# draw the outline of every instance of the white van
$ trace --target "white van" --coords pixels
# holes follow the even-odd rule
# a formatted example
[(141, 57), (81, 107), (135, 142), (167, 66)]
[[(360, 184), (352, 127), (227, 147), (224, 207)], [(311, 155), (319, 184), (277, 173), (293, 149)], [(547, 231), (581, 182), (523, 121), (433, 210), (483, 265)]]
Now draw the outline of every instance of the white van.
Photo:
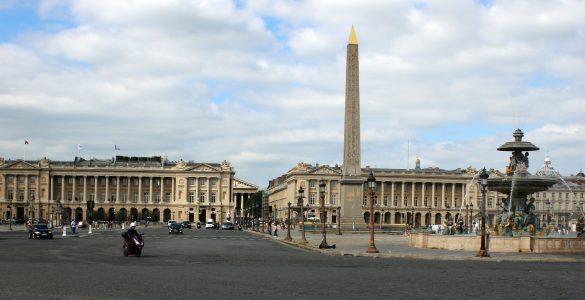
[(208, 219), (205, 225), (206, 230), (207, 229), (209, 228), (213, 229), (215, 227), (215, 223), (213, 219)]

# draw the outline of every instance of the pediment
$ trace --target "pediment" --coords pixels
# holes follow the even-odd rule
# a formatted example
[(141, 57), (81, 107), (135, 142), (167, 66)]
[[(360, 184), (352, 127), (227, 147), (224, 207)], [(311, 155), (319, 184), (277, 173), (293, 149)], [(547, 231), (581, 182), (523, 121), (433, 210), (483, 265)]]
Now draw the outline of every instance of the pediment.
[(311, 173), (317, 175), (341, 175), (341, 169), (337, 170), (327, 166), (322, 166), (312, 171)]
[(187, 171), (192, 172), (217, 172), (221, 171), (220, 169), (213, 167), (207, 164), (200, 164), (198, 165), (191, 167), (193, 168), (186, 169)]
[(232, 183), (232, 187), (235, 189), (251, 189), (258, 190), (258, 187), (253, 184), (250, 183), (237, 178), (234, 178), (233, 182)]
[(6, 169), (16, 169), (20, 170), (27, 169), (39, 169), (38, 165), (34, 165), (29, 163), (25, 161), (20, 160), (12, 163), (7, 164), (2, 168)]

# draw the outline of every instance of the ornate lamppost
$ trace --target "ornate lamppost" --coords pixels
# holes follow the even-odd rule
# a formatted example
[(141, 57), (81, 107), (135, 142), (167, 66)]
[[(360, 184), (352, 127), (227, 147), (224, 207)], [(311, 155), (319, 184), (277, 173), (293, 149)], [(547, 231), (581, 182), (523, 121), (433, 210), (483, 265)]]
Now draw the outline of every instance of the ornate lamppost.
[(304, 195), (304, 190), (302, 186), (301, 186), (298, 191), (298, 204), (300, 209), (301, 225), (301, 243), (305, 243), (309, 242), (306, 239), (305, 235), (304, 218), (304, 205), (303, 201)]
[(469, 223), (470, 225), (469, 218), (469, 204), (466, 204), (466, 212), (465, 223), (465, 227), (467, 230), (468, 233), (469, 231)]
[(287, 241), (292, 241), (292, 239), (290, 233), (290, 220), (291, 204), (292, 203), (288, 202), (288, 209), (287, 224), (287, 234), (284, 240)]
[(486, 249), (486, 240), (485, 215), (486, 206), (485, 205), (487, 197), (486, 193), (487, 189), (489, 175), (484, 167), (479, 176), (482, 193), (482, 201), (480, 209), (481, 211), (481, 242), (480, 249), (476, 256), (481, 257), (489, 257), (488, 251)]
[(9, 209), (9, 230), (12, 230), (12, 221), (13, 223), (12, 216), (12, 201), (10, 198), (8, 204), (7, 208)]
[(88, 200), (86, 204), (87, 204), (87, 213), (88, 229), (89, 227), (88, 233), (90, 234), (92, 233), (92, 229), (93, 215), (94, 201), (92, 200)]
[(474, 207), (473, 203), (470, 203), (469, 208), (470, 206), (470, 210), (469, 223), (471, 227), (472, 225), (472, 233), (475, 228), (475, 225), (474, 227), (473, 214), (473, 205)]
[(338, 232), (337, 230), (337, 235), (342, 235), (340, 223), (341, 215), (341, 208), (342, 207), (338, 206), (337, 211), (337, 226)]
[(325, 198), (325, 194), (326, 184), (324, 180), (320, 180), (319, 186), (320, 198), (321, 210), (322, 232), (322, 240), (320, 245), (319, 246), (320, 249), (325, 249), (330, 247), (327, 243), (326, 238), (326, 225)]
[(370, 243), (368, 248), (366, 252), (369, 253), (379, 253), (379, 252), (376, 247), (374, 241), (374, 214), (373, 216), (374, 210), (374, 196), (376, 185), (376, 180), (373, 174), (372, 170), (370, 170), (370, 173), (368, 179), (367, 177), (367, 182), (370, 193), (370, 220), (369, 224), (370, 234)]

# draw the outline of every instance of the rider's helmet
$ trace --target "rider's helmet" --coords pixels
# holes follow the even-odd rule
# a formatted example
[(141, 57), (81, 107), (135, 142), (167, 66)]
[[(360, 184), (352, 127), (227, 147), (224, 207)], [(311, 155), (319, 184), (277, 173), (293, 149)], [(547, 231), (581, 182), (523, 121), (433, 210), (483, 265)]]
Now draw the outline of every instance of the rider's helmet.
[(133, 229), (136, 227), (136, 222), (131, 222), (130, 224), (130, 228)]

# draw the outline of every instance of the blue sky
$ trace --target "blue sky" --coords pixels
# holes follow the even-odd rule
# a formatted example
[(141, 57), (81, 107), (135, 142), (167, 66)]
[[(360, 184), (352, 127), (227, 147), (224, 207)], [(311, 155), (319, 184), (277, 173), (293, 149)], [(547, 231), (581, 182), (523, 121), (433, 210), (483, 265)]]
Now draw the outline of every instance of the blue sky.
[[(236, 168), (237, 176), (262, 187), (300, 162), (338, 165), (342, 158), (346, 42), (352, 25), (356, 26), (360, 50), (362, 165), (389, 168), (413, 167), (415, 157), (420, 156), (422, 166), (449, 169), (472, 167), (504, 168), (508, 157), (494, 149), (512, 138), (513, 130), (521, 127), (529, 140), (544, 149), (530, 156), (534, 173), (548, 154), (556, 169), (567, 175), (583, 169), (585, 96), (585, 3), (581, 1), (514, 0), (378, 1), (374, 0), (331, 2), (313, 0), (299, 1), (244, 0), (190, 1), (185, 0), (103, 1), (40, 0), (36, 1), (0, 0), (0, 124), (5, 129), (0, 136), (0, 156), (10, 159), (23, 158), (25, 138), (30, 142), (26, 149), (26, 159), (72, 160), (80, 143), (84, 157), (108, 158), (114, 155), (165, 155), (171, 160), (181, 159), (208, 162), (230, 161)], [(114, 154), (113, 144), (122, 149)]]

